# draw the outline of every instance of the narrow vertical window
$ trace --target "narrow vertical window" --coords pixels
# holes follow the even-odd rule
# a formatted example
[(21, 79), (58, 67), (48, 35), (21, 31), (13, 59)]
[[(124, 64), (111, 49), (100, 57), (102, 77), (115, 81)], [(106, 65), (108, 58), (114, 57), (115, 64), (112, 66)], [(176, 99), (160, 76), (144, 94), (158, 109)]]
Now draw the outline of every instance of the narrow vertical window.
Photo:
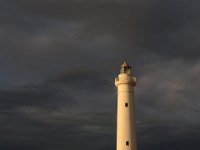
[(126, 146), (128, 146), (129, 145), (129, 141), (126, 141)]
[(125, 103), (125, 107), (128, 107), (128, 103)]

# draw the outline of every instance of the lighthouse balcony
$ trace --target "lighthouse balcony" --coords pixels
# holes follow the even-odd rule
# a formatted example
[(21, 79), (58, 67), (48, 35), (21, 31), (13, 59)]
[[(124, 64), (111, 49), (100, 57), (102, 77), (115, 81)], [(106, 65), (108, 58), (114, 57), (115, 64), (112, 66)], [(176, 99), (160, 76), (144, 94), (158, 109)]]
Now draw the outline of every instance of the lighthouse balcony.
[(115, 85), (118, 86), (120, 84), (130, 84), (134, 86), (136, 85), (136, 78), (130, 75), (124, 74), (120, 74), (119, 76), (115, 78)]

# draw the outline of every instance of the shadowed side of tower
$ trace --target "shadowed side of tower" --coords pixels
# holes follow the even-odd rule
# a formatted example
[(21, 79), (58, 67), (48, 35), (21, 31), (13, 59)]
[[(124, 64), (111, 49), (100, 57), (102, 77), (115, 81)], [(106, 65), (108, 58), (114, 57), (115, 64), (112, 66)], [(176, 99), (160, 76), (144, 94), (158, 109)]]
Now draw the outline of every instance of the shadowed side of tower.
[(117, 88), (117, 139), (116, 150), (137, 150), (136, 135), (136, 125), (135, 121), (134, 98), (134, 87), (136, 84), (136, 78), (132, 75), (131, 68), (125, 61), (121, 66), (120, 72), (118, 76), (118, 77), (115, 78), (115, 84)]

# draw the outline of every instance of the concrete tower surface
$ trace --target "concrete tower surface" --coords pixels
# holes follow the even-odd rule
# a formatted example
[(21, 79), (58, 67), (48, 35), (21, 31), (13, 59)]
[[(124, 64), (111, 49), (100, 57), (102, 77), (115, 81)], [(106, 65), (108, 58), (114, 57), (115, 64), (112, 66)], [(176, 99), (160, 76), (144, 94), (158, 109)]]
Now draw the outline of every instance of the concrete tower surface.
[(136, 137), (136, 127), (135, 118), (134, 111), (135, 113), (134, 106), (134, 87), (136, 84), (136, 78), (132, 75), (131, 68), (125, 61), (121, 66), (120, 74), (115, 79), (115, 84), (117, 88), (118, 99), (117, 100), (117, 139), (116, 150), (137, 150)]

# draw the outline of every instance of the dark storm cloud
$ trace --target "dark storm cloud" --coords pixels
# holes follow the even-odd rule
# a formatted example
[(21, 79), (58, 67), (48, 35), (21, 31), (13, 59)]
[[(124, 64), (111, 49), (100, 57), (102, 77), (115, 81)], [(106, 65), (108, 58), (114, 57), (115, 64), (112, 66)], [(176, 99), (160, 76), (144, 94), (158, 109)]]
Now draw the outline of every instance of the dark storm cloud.
[[(36, 1), (29, 1), (25, 2), (23, 1), (16, 3), (19, 12), (26, 12), (27, 16), (31, 15), (33, 19), (43, 18), (47, 21), (54, 22), (55, 20), (59, 20), (73, 22), (80, 25), (81, 31), (79, 36), (91, 40), (95, 40), (98, 36), (107, 35), (107, 34), (112, 36), (117, 40), (123, 41), (127, 44), (137, 48), (141, 51), (140, 48), (150, 48), (153, 52), (165, 55), (187, 57), (192, 58), (195, 56), (191, 55), (191, 51), (199, 56), (198, 50), (199, 46), (197, 38), (199, 34), (199, 16), (198, 1), (194, 2), (184, 1), (155, 1), (138, 1), (134, 2), (128, 1), (123, 2), (121, 1), (116, 2), (112, 1), (98, 1), (94, 2), (88, 1), (44, 1), (38, 4)], [(51, 23), (46, 25), (51, 27)]]
[(112, 86), (110, 82), (101, 72), (85, 70), (79, 69), (81, 70), (76, 69), (76, 70), (67, 71), (62, 73), (51, 79), (46, 81), (45, 83), (48, 85), (54, 85), (66, 86), (66, 85), (72, 88), (79, 89), (91, 89), (91, 91), (110, 92), (113, 90)]
[(200, 123), (199, 116), (200, 99), (199, 88), (200, 83), (198, 78), (200, 68), (199, 55), (199, 28), (200, 22), (199, 1), (177, 0), (173, 1), (155, 0), (138, 0), (134, 1), (126, 0), (95, 0), (48, 0), (39, 1), (35, 0), (21, 1), (9, 0), (11, 1), (0, 1), (0, 83), (0, 124), (1, 138), (0, 149), (48, 150), (67, 149), (73, 150), (80, 149), (115, 149), (115, 126), (116, 96), (113, 79), (118, 72), (120, 63), (125, 59), (133, 66), (133, 71), (138, 79), (135, 96), (139, 149), (150, 150), (167, 149), (178, 150), (199, 148), (199, 127)]
[[(80, 105), (79, 101), (74, 100), (74, 94), (79, 92), (75, 90), (84, 90), (77, 85), (77, 87), (73, 86), (70, 80), (79, 80), (79, 84), (85, 84), (88, 89), (93, 87), (86, 84), (84, 80), (88, 80), (88, 82), (92, 82), (94, 80), (89, 80), (85, 74), (89, 74), (76, 71), (77, 72), (71, 72), (63, 73), (61, 77), (60, 75), (52, 80), (48, 80), (40, 85), (28, 85), (19, 87), (14, 90), (0, 91), (1, 116), (1, 124), (2, 136), (0, 137), (2, 142), (0, 146), (5, 149), (13, 149), (17, 148), (24, 149), (39, 149), (44, 147), (44, 149), (54, 149), (58, 147), (58, 143), (60, 149), (65, 149), (67, 144), (67, 148), (76, 149), (80, 146), (84, 148), (89, 148), (93, 147), (95, 149), (99, 147), (103, 144), (105, 148), (111, 146), (107, 143), (107, 139), (114, 139), (114, 113), (102, 112), (96, 112), (93, 110), (87, 109), (87, 113), (78, 105)], [(93, 141), (91, 144), (85, 144), (88, 140)], [(74, 145), (77, 140), (80, 141), (78, 145)], [(101, 139), (100, 143), (94, 139)], [(80, 78), (79, 74), (83, 74)], [(83, 97), (80, 101), (84, 101)], [(48, 142), (52, 140), (52, 144)], [(9, 145), (11, 141), (13, 145)], [(71, 87), (73, 90), (70, 91)]]
[[(10, 114), (5, 114), (8, 120), (4, 120), (5, 125), (1, 130), (1, 148), (10, 149), (20, 148), (21, 149), (38, 149), (42, 148), (47, 149), (57, 149), (59, 144), (59, 149), (66, 149), (67, 144), (67, 148), (76, 149), (80, 147), (87, 148), (93, 147), (95, 149), (99, 147), (102, 143), (106, 147), (110, 147), (106, 141), (108, 139), (114, 139), (113, 130), (113, 120), (110, 124), (109, 121), (106, 126), (102, 124), (105, 120), (114, 118), (114, 115), (107, 117), (104, 116), (108, 114), (95, 114), (91, 116), (90, 113), (79, 114), (78, 116), (67, 116), (63, 112), (63, 116), (58, 114), (54, 115), (49, 112), (45, 114), (38, 111), (34, 113), (29, 112), (28, 114), (17, 112)], [(93, 142), (86, 144), (88, 140)], [(79, 141), (79, 144), (73, 144), (77, 141)], [(94, 139), (101, 139), (99, 142)], [(99, 120), (98, 122), (94, 120)], [(12, 145), (9, 143), (12, 142)]]
[[(199, 87), (199, 81), (197, 76), (199, 73), (200, 68), (199, 63), (194, 64), (190, 65), (186, 63), (181, 60), (176, 60), (169, 62), (163, 62), (159, 64), (154, 63), (150, 64), (142, 69), (146, 70), (145, 74), (141, 76), (138, 82), (138, 87), (136, 90), (136, 106), (137, 114), (139, 136), (139, 142), (142, 149), (162, 149), (160, 148), (169, 149), (184, 149), (193, 145), (193, 149), (197, 148), (200, 146), (195, 143), (199, 136), (198, 132), (198, 128), (194, 127), (199, 125), (200, 121), (198, 118), (199, 113), (198, 109), (200, 105), (199, 101), (200, 95), (198, 91)], [(190, 142), (187, 144), (183, 144), (185, 140)], [(148, 68), (155, 69), (150, 71)], [(144, 145), (148, 147), (142, 146)], [(153, 65), (154, 67), (150, 66)]]
[[(140, 144), (139, 147), (140, 148), (145, 150), (150, 149), (170, 149), (174, 150), (179, 149), (186, 149), (188, 148), (195, 149), (199, 147), (199, 143), (194, 142), (199, 140), (199, 131), (193, 126), (185, 126), (184, 123), (181, 125), (180, 126), (181, 122), (177, 123), (171, 122), (173, 123), (169, 123), (167, 120), (167, 122), (159, 123), (153, 124), (155, 123), (149, 123), (148, 126), (142, 125), (140, 125), (139, 131), (140, 136), (141, 135), (138, 140)], [(188, 144), (184, 144), (187, 140)], [(155, 140), (148, 140), (152, 138)], [(142, 132), (140, 132), (141, 131), (142, 129)]]
[[(129, 1), (97, 1), (93, 2), (89, 1), (43, 1), (39, 3), (36, 1), (16, 1), (11, 7), (10, 14), (15, 14), (17, 19), (7, 19), (14, 22), (8, 23), (13, 29), (13, 24), (22, 30), (26, 29), (22, 26), (30, 27), (27, 32), (38, 32), (50, 28), (51, 31), (52, 28), (56, 29), (56, 33), (51, 32), (51, 34), (57, 34), (61, 30), (65, 30), (62, 28), (60, 29), (60, 24), (71, 23), (75, 26), (78, 25), (79, 33), (74, 43), (77, 42), (83, 41), (87, 43), (86, 39), (97, 41), (99, 36), (109, 35), (121, 43), (117, 46), (113, 48), (121, 54), (123, 49), (124, 54), (130, 53), (129, 48), (127, 51), (127, 45), (136, 48), (131, 54), (142, 52), (149, 52), (143, 49), (150, 48), (151, 52), (160, 54), (166, 56), (178, 56), (186, 58), (195, 58), (191, 53), (192, 52), (199, 56), (198, 50), (199, 46), (198, 42), (199, 28), (199, 16), (198, 1), (189, 2), (191, 1), (159, 1), (155, 0), (151, 1), (137, 1), (133, 2)], [(58, 46), (57, 40), (60, 40), (64, 42), (60, 34), (56, 36), (52, 35), (54, 37), (51, 42), (55, 41), (54, 46)], [(74, 49), (74, 44), (70, 48), (68, 43), (64, 49)], [(42, 48), (47, 48), (47, 44)], [(57, 47), (48, 49), (49, 51)], [(41, 24), (41, 28), (37, 26)], [(58, 38), (60, 39), (53, 39)]]

